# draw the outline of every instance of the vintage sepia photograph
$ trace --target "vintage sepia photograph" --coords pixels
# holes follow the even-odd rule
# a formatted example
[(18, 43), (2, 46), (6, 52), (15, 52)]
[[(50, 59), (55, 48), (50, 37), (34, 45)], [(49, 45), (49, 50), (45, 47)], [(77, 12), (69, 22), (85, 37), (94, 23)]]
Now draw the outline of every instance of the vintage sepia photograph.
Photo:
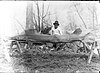
[(3, 1), (1, 2), (0, 3), (0, 73), (100, 73), (100, 5), (99, 1), (49, 1), (20, 1), (22, 2), (16, 1), (17, 2), (13, 1), (6, 2), (8, 1)]

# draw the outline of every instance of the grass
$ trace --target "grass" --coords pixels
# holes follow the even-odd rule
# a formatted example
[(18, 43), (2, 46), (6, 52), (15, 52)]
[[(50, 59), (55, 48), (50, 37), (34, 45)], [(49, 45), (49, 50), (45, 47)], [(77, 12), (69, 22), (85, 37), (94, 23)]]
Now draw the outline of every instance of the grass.
[(78, 73), (92, 73), (96, 72), (100, 70), (100, 57), (99, 59), (95, 58), (93, 58), (91, 64), (87, 64), (87, 57), (86, 55), (74, 54), (62, 54), (64, 53), (60, 54), (55, 53), (51, 54), (34, 54), (36, 55), (32, 54), (26, 53), (25, 54), (23, 53), (20, 58), (20, 61), (17, 57), (17, 64), (21, 66), (24, 66), (25, 69), (27, 69), (27, 72), (40, 73), (76, 73), (78, 71), (79, 71)]

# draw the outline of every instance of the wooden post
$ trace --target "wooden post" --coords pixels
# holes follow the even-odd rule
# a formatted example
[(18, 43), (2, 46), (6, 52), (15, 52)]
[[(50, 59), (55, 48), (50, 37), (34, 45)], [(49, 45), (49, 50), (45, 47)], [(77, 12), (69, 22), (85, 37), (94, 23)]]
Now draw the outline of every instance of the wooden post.
[(90, 64), (93, 54), (93, 51), (95, 50), (92, 49), (89, 56), (88, 57), (88, 63)]
[(21, 53), (21, 47), (18, 41), (15, 42), (17, 43), (19, 52)]
[(91, 48), (90, 55), (88, 57), (88, 62), (90, 65), (90, 63), (92, 59), (92, 55), (93, 57), (95, 47), (95, 43), (93, 41), (93, 44)]

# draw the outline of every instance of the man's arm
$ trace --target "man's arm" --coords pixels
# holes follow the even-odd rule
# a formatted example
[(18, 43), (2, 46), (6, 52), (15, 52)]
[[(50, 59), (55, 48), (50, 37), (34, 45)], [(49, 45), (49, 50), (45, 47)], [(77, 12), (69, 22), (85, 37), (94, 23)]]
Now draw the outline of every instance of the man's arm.
[(61, 36), (62, 34), (61, 29), (62, 28), (58, 27), (58, 31)]
[(54, 32), (52, 29), (52, 34), (53, 36)]
[(58, 31), (61, 36), (61, 33), (59, 29)]

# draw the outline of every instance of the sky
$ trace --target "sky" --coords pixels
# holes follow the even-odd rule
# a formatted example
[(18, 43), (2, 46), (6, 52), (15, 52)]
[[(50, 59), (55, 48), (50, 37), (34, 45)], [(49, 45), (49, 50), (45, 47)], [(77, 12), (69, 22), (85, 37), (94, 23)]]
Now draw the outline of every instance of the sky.
[[(7, 36), (11, 36), (16, 35), (16, 29), (21, 30), (20, 26), (19, 28), (17, 21), (16, 23), (14, 23), (15, 19), (20, 19), (20, 23), (22, 20), (22, 23), (25, 17), (22, 16), (26, 14), (23, 13), (26, 13), (22, 10), (24, 9), (25, 10), (24, 6), (27, 5), (23, 3), (25, 2), (15, 2), (11, 1), (13, 2), (9, 1), (10, 2), (4, 1), (4, 2), (0, 2), (0, 36), (2, 37)], [(14, 18), (14, 14), (15, 16), (17, 13), (18, 16)]]
[[(26, 6), (27, 2), (22, 2), (24, 1), (18, 2), (11, 1), (7, 2), (6, 1), (4, 2), (0, 2), (0, 37), (3, 36), (1, 37), (6, 36), (13, 36), (23, 31), (23, 28), (25, 28), (26, 20), (26, 12), (25, 14), (26, 10)], [(60, 20), (59, 22), (62, 24), (61, 26), (64, 27), (62, 26), (63, 24), (67, 24), (67, 18), (66, 20), (67, 14), (65, 10), (67, 7), (71, 2), (65, 1), (67, 2), (62, 1), (58, 2), (60, 1), (47, 1), (46, 3), (45, 1), (46, 8), (49, 3), (50, 5), (50, 9), (52, 13), (56, 13), (56, 11), (58, 16), (59, 14), (58, 20)], [(100, 5), (97, 1), (96, 5), (97, 7), (97, 12), (99, 24), (100, 24)], [(52, 22), (56, 21), (55, 20), (55, 14), (52, 18)], [(22, 27), (20, 25), (21, 23)], [(91, 3), (93, 2), (88, 2)]]
[(11, 20), (10, 15), (12, 14), (11, 11), (12, 9), (10, 8), (12, 8), (10, 4), (7, 3), (9, 2), (0, 2), (0, 36), (9, 35), (11, 34), (9, 34), (10, 32), (11, 25), (9, 24), (11, 24)]

